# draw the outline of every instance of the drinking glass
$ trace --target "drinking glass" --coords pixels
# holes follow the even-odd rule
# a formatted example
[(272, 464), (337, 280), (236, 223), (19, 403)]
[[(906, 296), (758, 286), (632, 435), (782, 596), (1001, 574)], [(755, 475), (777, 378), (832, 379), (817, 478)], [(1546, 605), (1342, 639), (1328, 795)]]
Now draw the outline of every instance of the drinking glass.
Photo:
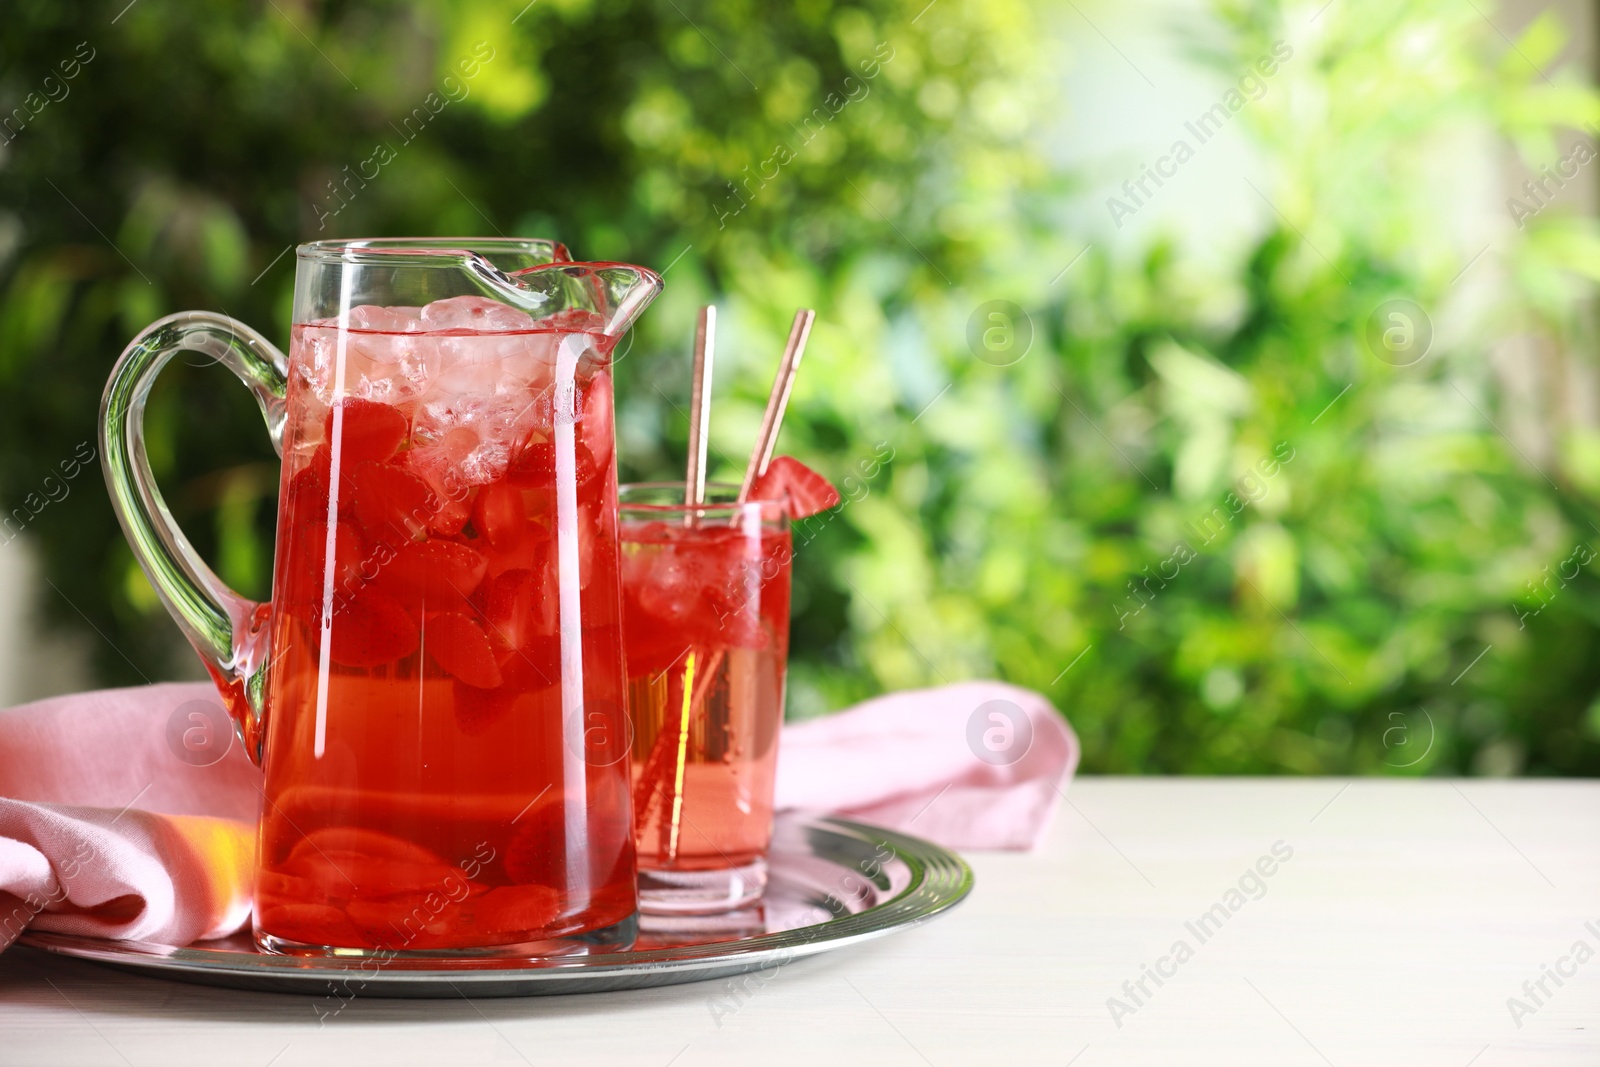
[(785, 507), (772, 501), (737, 502), (738, 486), (708, 485), (705, 504), (686, 506), (682, 482), (622, 486), (620, 498), (626, 664), (641, 910), (650, 913), (705, 914), (739, 907), (758, 898), (767, 883), (765, 857), (771, 837), (777, 744), (783, 713), (789, 620), (792, 543)]

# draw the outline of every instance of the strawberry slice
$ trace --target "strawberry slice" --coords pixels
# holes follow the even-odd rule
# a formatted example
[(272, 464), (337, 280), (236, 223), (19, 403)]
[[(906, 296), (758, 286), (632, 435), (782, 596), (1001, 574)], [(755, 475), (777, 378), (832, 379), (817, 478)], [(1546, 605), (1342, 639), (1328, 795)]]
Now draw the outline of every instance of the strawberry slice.
[(439, 607), (455, 604), (474, 593), (486, 573), (487, 562), (483, 555), (468, 546), (448, 541), (407, 542), (395, 550), (394, 557), (379, 571), (378, 582), (408, 603), (420, 601)]
[(430, 504), (435, 510), (425, 516), (428, 531), (434, 535), (452, 537), (459, 534), (472, 514), (476, 487), (466, 486), (448, 471), (428, 467), (416, 462), (417, 451), (407, 452), (408, 461), (404, 465), (405, 469), (423, 481), (432, 494)]
[(431, 518), (440, 510), (437, 497), (422, 479), (398, 467), (373, 461), (365, 461), (351, 468), (349, 478), (355, 516), (363, 531), (370, 539), (396, 545), (425, 536)]
[(543, 671), (536, 663), (541, 657), (532, 654), (512, 653), (499, 662), (503, 680), (501, 687), (487, 689), (476, 687), (457, 679), (453, 685), (455, 717), (463, 734), (475, 737), (482, 735), (512, 711), (517, 699), (525, 693), (549, 685), (552, 678), (560, 677), (551, 654)]
[(367, 585), (338, 603), (342, 610), (336, 609), (332, 624), (330, 658), (341, 666), (368, 667), (389, 663), (409, 655), (417, 650), (420, 641), (417, 626), (398, 601)]
[(467, 494), (463, 494), (459, 500), (440, 493), (436, 498), (441, 502), (439, 509), (431, 518), (428, 525), (429, 531), (436, 535), (449, 537), (458, 535), (465, 526), (472, 513), (473, 505), (471, 489)]
[(461, 917), (462, 905), (437, 889), (433, 892), (391, 896), (381, 900), (356, 900), (349, 903), (345, 910), (349, 920), (368, 942), (382, 948), (430, 948), (449, 947)]
[(613, 406), (613, 389), (609, 373), (596, 373), (584, 390), (583, 409), (580, 424), (580, 437), (598, 463), (603, 464), (610, 459), (614, 438), (611, 425)]
[(465, 614), (450, 612), (434, 616), (425, 622), (424, 632), (427, 651), (445, 671), (459, 680), (477, 688), (492, 689), (501, 686), (503, 679), (488, 638), (478, 624)]
[(611, 380), (608, 374), (596, 374), (584, 391), (583, 406), (578, 427), (578, 445), (575, 456), (577, 481), (581, 485), (586, 484), (596, 476), (606, 471), (611, 461), (614, 436), (612, 425), (613, 398)]
[[(295, 527), (296, 547), (294, 572), (290, 575), (285, 601), (297, 609), (315, 609), (322, 602), (324, 591), (327, 523), (317, 520), (308, 520)], [(338, 521), (335, 528), (335, 559), (334, 594), (336, 598), (346, 597), (365, 583), (361, 573), (365, 553), (359, 534), (351, 522)]]
[(550, 885), (517, 885), (497, 888), (474, 901), (475, 930), (501, 937), (514, 936), (519, 940), (537, 940), (540, 933), (555, 921), (561, 911), (561, 894)]
[(291, 853), (281, 869), (283, 873), (303, 879), (325, 889), (333, 897), (347, 897), (358, 894), (376, 896), (407, 892), (423, 892), (437, 887), (455, 871), (436, 859), (404, 859), (372, 855), (361, 851), (309, 848), (303, 840)]
[(839, 493), (824, 477), (792, 457), (779, 455), (771, 461), (766, 471), (756, 481), (750, 494), (752, 499), (776, 501), (784, 504), (790, 519), (802, 519), (839, 505), (841, 498)]
[(549, 568), (541, 568), (539, 572), (523, 569), (508, 570), (485, 583), (483, 599), (485, 619), (495, 642), (508, 649), (522, 649), (536, 636), (553, 636), (556, 632), (556, 597)]
[(335, 852), (352, 852), (370, 856), (419, 864), (442, 864), (440, 857), (430, 850), (407, 839), (359, 826), (335, 825), (312, 830), (296, 843), (289, 856), (290, 861), (311, 854), (327, 854)]
[(295, 474), (289, 482), (285, 512), (297, 520), (313, 516), (325, 516), (327, 512), (330, 482), (326, 453), (319, 447), (314, 453), (309, 464)]
[[(354, 397), (341, 400), (338, 406), (342, 410), (341, 443), (340, 455), (341, 465), (347, 470), (362, 462), (387, 460), (397, 451), (408, 435), (409, 427), (406, 417), (394, 407), (368, 400)], [(333, 441), (334, 410), (330, 409), (324, 421), (324, 441)]]
[(485, 537), (497, 552), (508, 552), (515, 548), (523, 535), (527, 522), (521, 491), (507, 482), (501, 481), (483, 487), (477, 496), (472, 515), (475, 529)]
[[(314, 449), (309, 464), (295, 476), (290, 487), (291, 499), (297, 508), (304, 506), (305, 510), (296, 510), (295, 515), (325, 516), (328, 510), (331, 481), (331, 453), (329, 443), (325, 441)], [(354, 488), (351, 479), (351, 464), (341, 462), (337, 508), (340, 519), (354, 518), (353, 506)]]
[(508, 471), (508, 480), (518, 488), (531, 489), (547, 488), (554, 485), (554, 445), (552, 439), (535, 430), (513, 458)]
[(520, 815), (511, 829), (504, 853), (504, 866), (507, 876), (514, 882), (522, 884), (559, 884), (559, 875), (565, 865), (566, 813), (565, 796), (558, 790), (552, 790), (542, 800)]
[(343, 893), (333, 894), (308, 878), (264, 868), (257, 872), (256, 883), (256, 893), (258, 902), (264, 898), (309, 903), (326, 904), (336, 899), (341, 899), (348, 891), (348, 883)]

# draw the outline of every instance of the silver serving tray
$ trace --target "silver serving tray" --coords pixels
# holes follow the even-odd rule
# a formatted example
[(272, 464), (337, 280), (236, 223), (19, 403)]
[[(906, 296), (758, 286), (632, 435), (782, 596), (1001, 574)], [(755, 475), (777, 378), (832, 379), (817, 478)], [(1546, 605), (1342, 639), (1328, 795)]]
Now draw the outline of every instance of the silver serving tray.
[(258, 952), (248, 933), (187, 947), (39, 932), (25, 933), (19, 942), (41, 950), (157, 977), (213, 986), (331, 996), (345, 1000), (354, 995), (419, 998), (518, 996), (594, 992), (682, 983), (779, 968), (796, 959), (852, 945), (919, 924), (959, 903), (973, 887), (973, 874), (954, 852), (911, 836), (833, 817), (779, 816), (769, 857), (769, 884), (760, 904), (708, 918), (642, 916), (639, 936), (632, 950), (579, 955), (483, 959), (395, 959), (380, 963), (271, 955)]

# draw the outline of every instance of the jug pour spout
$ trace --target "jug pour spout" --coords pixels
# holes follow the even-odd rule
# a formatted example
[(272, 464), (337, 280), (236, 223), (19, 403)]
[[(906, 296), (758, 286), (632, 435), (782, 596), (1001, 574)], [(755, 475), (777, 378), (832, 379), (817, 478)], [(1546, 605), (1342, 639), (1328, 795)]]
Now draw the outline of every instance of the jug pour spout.
[(621, 337), (663, 288), (662, 279), (653, 271), (633, 265), (608, 262), (564, 262), (536, 266), (503, 277), (514, 286), (514, 292), (505, 293), (503, 298), (524, 308), (541, 318), (563, 313), (584, 312), (598, 316), (597, 329), (609, 338)]

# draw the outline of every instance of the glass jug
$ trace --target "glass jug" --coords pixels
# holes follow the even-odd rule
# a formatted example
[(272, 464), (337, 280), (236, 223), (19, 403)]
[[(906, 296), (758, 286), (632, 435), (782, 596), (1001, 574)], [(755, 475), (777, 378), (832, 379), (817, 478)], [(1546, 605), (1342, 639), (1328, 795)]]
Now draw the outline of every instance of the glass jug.
[[(264, 769), (254, 930), (263, 951), (338, 955), (519, 955), (618, 944), (632, 937), (636, 904), (620, 618), (618, 515), (610, 356), (617, 341), (662, 287), (655, 273), (623, 264), (573, 262), (555, 242), (505, 239), (395, 239), (318, 242), (299, 247), (289, 357), (252, 329), (220, 314), (174, 314), (145, 329), (120, 356), (103, 397), (101, 437), (112, 503), (136, 557), (220, 688), (247, 751)], [(163, 504), (144, 454), (143, 411), (152, 380), (172, 357), (192, 350), (218, 359), (253, 390), (282, 463), (272, 602), (258, 605), (229, 590), (196, 554)]]

